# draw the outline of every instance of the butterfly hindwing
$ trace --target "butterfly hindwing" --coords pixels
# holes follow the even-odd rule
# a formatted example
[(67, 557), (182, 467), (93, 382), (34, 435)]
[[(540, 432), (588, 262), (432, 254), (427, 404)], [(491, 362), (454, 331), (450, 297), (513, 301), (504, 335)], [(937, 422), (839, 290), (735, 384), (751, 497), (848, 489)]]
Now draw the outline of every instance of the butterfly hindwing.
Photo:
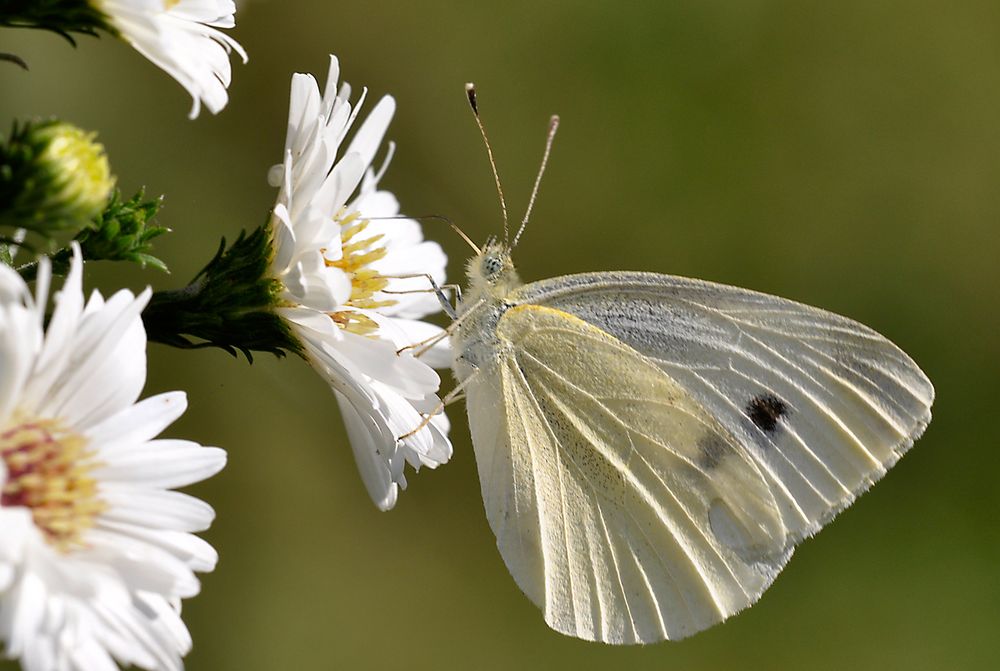
[(786, 562), (791, 548), (770, 484), (757, 463), (723, 424), (660, 366), (628, 344), (561, 310), (524, 304), (505, 311), (497, 326), (498, 354), (494, 370), (480, 370), (467, 387), (470, 418), (487, 515), (506, 564), (525, 593), (542, 608), (550, 627), (586, 639), (623, 643), (683, 638), (718, 622), (754, 602)]
[(793, 543), (811, 534), (885, 473), (921, 434), (929, 421), (934, 390), (926, 376), (905, 353), (873, 330), (844, 317), (784, 299), (724, 285), (658, 274), (616, 272), (565, 276), (522, 286), (511, 298), (511, 302), (537, 304), (569, 312), (633, 348), (672, 378), (734, 437), (741, 451), (755, 461), (769, 482)]

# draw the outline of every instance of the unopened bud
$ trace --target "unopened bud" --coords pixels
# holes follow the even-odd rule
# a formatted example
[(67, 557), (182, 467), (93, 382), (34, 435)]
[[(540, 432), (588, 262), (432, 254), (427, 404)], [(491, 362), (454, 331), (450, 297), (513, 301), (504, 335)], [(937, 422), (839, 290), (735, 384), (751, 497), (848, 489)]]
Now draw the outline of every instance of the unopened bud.
[(114, 186), (114, 180), (103, 146), (94, 140), (95, 135), (63, 122), (50, 121), (27, 124), (20, 128), (15, 127), (9, 139), (0, 148), (0, 224), (31, 230), (48, 239), (62, 233), (74, 234), (91, 224), (106, 206)]

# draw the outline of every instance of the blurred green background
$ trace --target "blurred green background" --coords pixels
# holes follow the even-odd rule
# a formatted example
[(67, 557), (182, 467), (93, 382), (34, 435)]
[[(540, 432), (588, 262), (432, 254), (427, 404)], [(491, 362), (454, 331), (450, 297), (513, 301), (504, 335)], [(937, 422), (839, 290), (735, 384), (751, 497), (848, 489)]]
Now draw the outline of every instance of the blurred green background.
[[(938, 389), (929, 432), (887, 478), (797, 552), (796, 557), (756, 607), (684, 642), (620, 649), (576, 641), (552, 632), (507, 574), (484, 516), (462, 404), (451, 409), (455, 454), (449, 465), (413, 476), (395, 511), (379, 514), (362, 489), (330, 392), (303, 362), (260, 356), (252, 367), (219, 351), (180, 352), (152, 344), (147, 392), (187, 389), (192, 407), (168, 433), (228, 448), (231, 464), (219, 477), (193, 490), (215, 506), (219, 518), (207, 537), (221, 551), (220, 565), (183, 609), (196, 641), (188, 669), (590, 669), (994, 669), (1000, 652), (1000, 549), (997, 420), (1000, 403), (1000, 4), (992, 0), (705, 1), (331, 2), (327, 1), (242, 2), (235, 35), (251, 54), (248, 66), (236, 65), (229, 106), (217, 117), (185, 118), (190, 101), (179, 86), (123, 43), (82, 37), (76, 50), (55, 36), (27, 31), (0, 31), (0, 49), (24, 56), (31, 73), (0, 63), (0, 126), (28, 116), (54, 114), (100, 132), (122, 187), (168, 195), (159, 221), (175, 230), (157, 246), (173, 275), (89, 266), (88, 283), (102, 289), (180, 286), (203, 266), (220, 240), (261, 223), (275, 197), (264, 177), (283, 147), (289, 76), (299, 70), (325, 77), (328, 52), (338, 54), (347, 80), (396, 97), (400, 108), (390, 133), (399, 149), (384, 184), (398, 194), (407, 213), (445, 213), (478, 240), (499, 229), (498, 209), (483, 149), (464, 99), (463, 82), (474, 79), (514, 217), (522, 213), (541, 153), (548, 115), (559, 112), (563, 122), (537, 208), (516, 257), (524, 279), (596, 269), (641, 269), (701, 277), (779, 294), (849, 315), (886, 334), (919, 361)], [(427, 233), (446, 246), (457, 278), (467, 249), (446, 227), (428, 223)]]

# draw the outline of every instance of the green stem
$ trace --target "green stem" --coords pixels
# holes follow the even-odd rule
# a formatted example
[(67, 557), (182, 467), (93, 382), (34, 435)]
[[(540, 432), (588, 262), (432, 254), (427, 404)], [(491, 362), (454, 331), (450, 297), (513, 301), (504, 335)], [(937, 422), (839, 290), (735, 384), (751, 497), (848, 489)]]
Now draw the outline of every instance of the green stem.
[[(59, 277), (64, 276), (69, 272), (72, 255), (72, 250), (69, 248), (63, 248), (48, 256), (52, 270), (52, 274)], [(18, 266), (17, 265), (16, 270), (26, 282), (34, 281), (37, 277), (39, 263), (38, 259)]]

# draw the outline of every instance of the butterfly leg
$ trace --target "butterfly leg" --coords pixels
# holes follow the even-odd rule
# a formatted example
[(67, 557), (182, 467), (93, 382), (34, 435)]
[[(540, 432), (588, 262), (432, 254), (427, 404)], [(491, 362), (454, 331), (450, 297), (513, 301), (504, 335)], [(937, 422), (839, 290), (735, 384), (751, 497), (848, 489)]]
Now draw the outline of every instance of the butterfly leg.
[(392, 290), (384, 289), (380, 293), (395, 295), (400, 295), (420, 293), (437, 293), (437, 291), (452, 291), (456, 301), (461, 302), (461, 285), (457, 284), (443, 284), (438, 287), (429, 289), (417, 289), (396, 291)]
[(397, 355), (401, 354), (412, 349), (419, 350), (413, 354), (418, 357), (449, 335), (451, 330), (445, 329), (443, 331), (421, 341), (403, 347), (395, 351)]
[(443, 290), (445, 288), (452, 289), (455, 295), (456, 305), (461, 299), (461, 291), (459, 286), (454, 284), (443, 285), (444, 287), (439, 286), (430, 274), (422, 273), (415, 274), (388, 276), (383, 276), (389, 279), (407, 279), (422, 278), (427, 280), (432, 288), (428, 290), (402, 291), (397, 292), (387, 291), (381, 292), (389, 294), (416, 293), (424, 291), (433, 291), (438, 299), (444, 311), (454, 320), (457, 316), (455, 307), (448, 299)]
[(405, 351), (416, 349), (414, 356), (418, 358), (435, 345), (446, 337), (450, 336), (454, 331), (462, 322), (465, 316), (473, 312), (483, 301), (480, 301), (475, 304), (461, 316), (457, 317), (441, 332), (422, 341), (401, 348), (395, 353), (398, 355)]
[(414, 435), (426, 427), (435, 416), (443, 412), (444, 408), (454, 402), (464, 399), (464, 390), (470, 381), (475, 378), (476, 374), (475, 372), (464, 380), (447, 394), (431, 412), (426, 414), (421, 422), (412, 430), (401, 436), (397, 437), (397, 441), (403, 440)]

